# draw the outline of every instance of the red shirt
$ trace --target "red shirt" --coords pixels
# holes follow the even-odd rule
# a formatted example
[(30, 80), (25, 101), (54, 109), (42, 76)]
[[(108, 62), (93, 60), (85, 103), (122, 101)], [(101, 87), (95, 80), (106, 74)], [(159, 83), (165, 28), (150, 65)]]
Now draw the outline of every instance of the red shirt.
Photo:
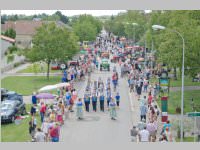
[(152, 102), (152, 100), (153, 98), (151, 94), (148, 98), (148, 103), (151, 104)]
[(45, 113), (46, 111), (46, 106), (44, 105), (42, 105), (40, 111), (40, 112)]

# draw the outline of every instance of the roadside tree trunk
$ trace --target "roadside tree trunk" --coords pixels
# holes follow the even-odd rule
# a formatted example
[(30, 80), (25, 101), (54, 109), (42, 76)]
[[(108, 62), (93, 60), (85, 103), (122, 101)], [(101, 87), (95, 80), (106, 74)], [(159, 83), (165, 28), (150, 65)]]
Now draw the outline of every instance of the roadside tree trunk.
[(50, 61), (48, 59), (47, 66), (47, 78), (49, 81), (49, 77), (50, 67)]
[(174, 67), (174, 80), (177, 80), (177, 74), (176, 67)]

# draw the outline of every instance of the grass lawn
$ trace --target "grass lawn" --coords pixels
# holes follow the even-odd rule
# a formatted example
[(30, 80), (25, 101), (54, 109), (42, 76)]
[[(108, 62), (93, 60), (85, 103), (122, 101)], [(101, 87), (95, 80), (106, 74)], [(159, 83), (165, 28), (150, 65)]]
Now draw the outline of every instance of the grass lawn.
[[(28, 66), (26, 69), (16, 72), (19, 73), (34, 73), (32, 65)], [(63, 71), (60, 70), (51, 70), (51, 65), (50, 68), (50, 73), (59, 73)], [(41, 73), (42, 72), (38, 63), (36, 66), (38, 69), (38, 73)], [(45, 74), (47, 71), (47, 65), (45, 65), (44, 70)]]
[(61, 81), (61, 77), (59, 76), (50, 76), (50, 77), (49, 81), (46, 77), (46, 76), (27, 76), (13, 76), (11, 77), (7, 77), (1, 80), (1, 87), (10, 90), (15, 91), (23, 95), (30, 95), (35, 91), (36, 91), (42, 87), (46, 85), (50, 85), (59, 83)]
[[(21, 124), (17, 125), (15, 123), (3, 124), (1, 126), (1, 136), (2, 142), (24, 142), (31, 141), (31, 137), (29, 133), (29, 122), (31, 119), (30, 115), (29, 117), (22, 120)], [(36, 114), (37, 122), (38, 126), (41, 126), (41, 123), (39, 114), (38, 113)], [(30, 104), (26, 104), (27, 113), (28, 111), (29, 113), (31, 105)]]
[[(192, 82), (192, 78), (191, 78), (187, 76), (185, 76), (184, 85), (185, 86), (200, 86), (200, 82)], [(173, 87), (180, 87), (182, 85), (181, 81), (182, 83), (181, 78), (177, 78), (179, 79), (177, 80), (170, 79), (170, 86)], [(157, 78), (153, 78), (149, 81), (152, 83), (156, 83), (155, 82), (159, 83), (159, 80)]]
[[(183, 140), (183, 142), (194, 142), (194, 137), (185, 137)], [(177, 141), (175, 142), (180, 142), (180, 139), (178, 138), (174, 139)]]
[[(199, 90), (195, 90), (193, 91), (185, 91), (184, 94), (184, 103), (185, 107), (184, 109), (184, 113), (191, 112), (192, 112), (191, 103), (191, 99), (193, 96), (194, 104), (196, 105), (200, 105), (199, 100), (200, 102), (200, 92)], [(168, 103), (168, 113), (171, 114), (175, 114), (176, 112), (176, 108), (177, 106), (181, 106), (181, 91), (177, 92), (170, 92)], [(158, 103), (161, 108), (161, 100), (158, 100)], [(199, 109), (196, 111), (200, 111), (200, 107)]]

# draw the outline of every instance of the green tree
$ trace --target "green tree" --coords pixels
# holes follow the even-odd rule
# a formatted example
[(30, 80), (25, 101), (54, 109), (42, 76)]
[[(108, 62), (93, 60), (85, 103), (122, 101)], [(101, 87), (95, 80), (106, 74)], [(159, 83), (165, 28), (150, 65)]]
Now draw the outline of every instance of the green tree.
[(10, 28), (7, 30), (6, 31), (4, 34), (4, 35), (14, 39), (16, 38), (16, 31), (14, 29)]
[(100, 33), (100, 32), (102, 28), (102, 23), (97, 19), (90, 15), (80, 15), (78, 18), (74, 17), (72, 21), (73, 21), (72, 24), (73, 29), (77, 36), (79, 36), (79, 39), (81, 42), (85, 40), (88, 41), (96, 40), (95, 39), (98, 33)]
[(47, 72), (47, 77), (49, 80), (49, 72), (51, 60), (52, 61), (56, 60), (61, 61), (66, 61), (67, 57), (76, 54), (78, 49), (77, 38), (73, 33), (74, 32), (70, 32), (65, 28), (61, 28), (56, 26), (54, 22), (49, 24), (43, 24), (39, 29), (38, 27), (37, 32), (33, 38), (33, 48), (28, 52), (26, 56), (33, 62), (42, 61), (46, 62), (48, 67)]

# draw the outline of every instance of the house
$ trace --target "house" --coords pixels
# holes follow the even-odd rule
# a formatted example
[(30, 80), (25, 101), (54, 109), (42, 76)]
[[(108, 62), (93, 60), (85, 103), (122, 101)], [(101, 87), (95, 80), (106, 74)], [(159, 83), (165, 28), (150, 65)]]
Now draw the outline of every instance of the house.
[(29, 48), (31, 47), (32, 39), (33, 36), (36, 32), (36, 28), (40, 27), (42, 25), (42, 21), (25, 21), (21, 20), (19, 21), (8, 21), (1, 25), (1, 31), (4, 32), (10, 28), (14, 29), (16, 32), (16, 39), (15, 37), (16, 42), (16, 46), (20, 48)]
[(5, 53), (8, 49), (8, 48), (14, 44), (15, 43), (15, 39), (13, 39), (3, 35), (0, 35), (1, 39), (1, 58), (3, 58), (5, 54)]
[[(15, 37), (16, 42), (16, 46), (20, 48), (31, 48), (32, 46), (32, 39), (35, 33), (36, 33), (36, 29), (40, 27), (43, 23), (47, 23), (56, 22), (54, 21), (43, 21), (39, 20), (35, 19), (37, 20), (24, 20), (12, 21), (8, 21), (1, 25), (1, 31), (4, 32), (10, 28), (14, 29), (16, 32), (16, 39)], [(60, 21), (57, 21), (56, 24), (59, 27), (65, 27), (69, 30), (72, 30), (72, 28), (65, 24)]]

